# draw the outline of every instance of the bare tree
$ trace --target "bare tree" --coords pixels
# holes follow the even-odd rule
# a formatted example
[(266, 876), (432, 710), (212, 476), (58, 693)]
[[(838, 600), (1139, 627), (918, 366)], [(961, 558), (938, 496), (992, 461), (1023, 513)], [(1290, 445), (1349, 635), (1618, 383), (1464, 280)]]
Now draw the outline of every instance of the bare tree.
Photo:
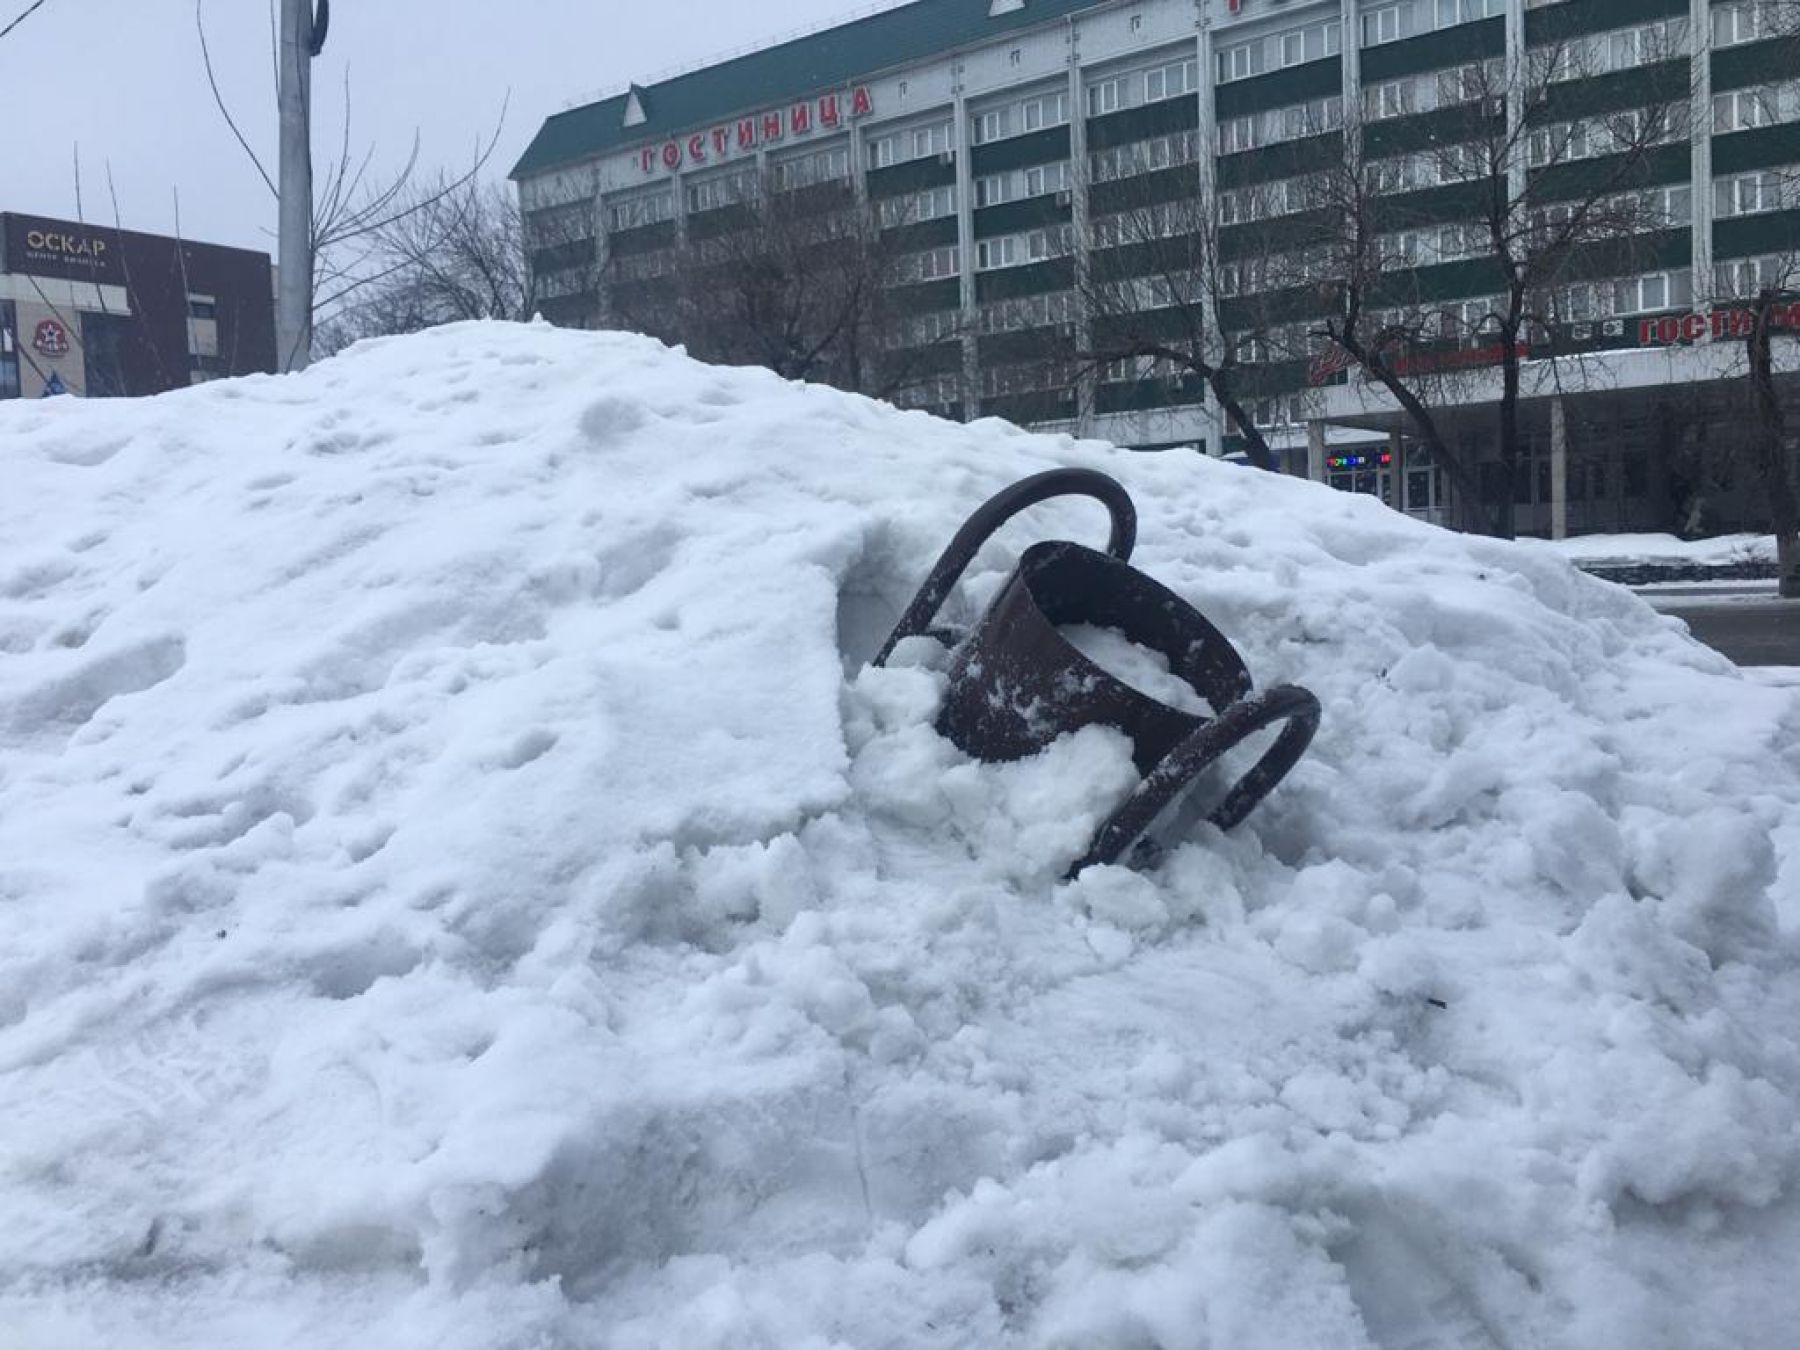
[(1106, 174), (1090, 188), (1090, 251), (1078, 271), (1078, 289), (1089, 320), (1089, 341), (1082, 358), (1094, 370), (1145, 368), (1208, 389), (1244, 443), (1246, 457), (1259, 468), (1275, 470), (1278, 460), (1252, 410), (1252, 398), (1279, 386), (1279, 368), (1306, 360), (1304, 326), (1293, 325), (1290, 262), (1278, 245), (1279, 232), (1247, 225), (1278, 214), (1270, 184), (1208, 192), (1199, 175), (1194, 132), (1115, 150), (1100, 159)]
[[(369, 233), (362, 284), (336, 310), (321, 319), (314, 349), (328, 355), (361, 338), (416, 331), (447, 322), (475, 319), (523, 320), (535, 313), (540, 297), (527, 253), (527, 230), (515, 196), (501, 186), (467, 181), (449, 187), (442, 181), (411, 190), (397, 205), (403, 207)], [(591, 274), (593, 231), (573, 217), (560, 227), (567, 233), (550, 238), (551, 223), (538, 214), (529, 241), (540, 258), (552, 258), (563, 245), (586, 253)]]
[(856, 200), (847, 181), (838, 179), (788, 187), (765, 181), (748, 171), (721, 183), (718, 199), (689, 216), (686, 235), (649, 254), (614, 254), (605, 269), (609, 321), (684, 344), (703, 361), (764, 366), (788, 378), (816, 381), (891, 398), (925, 376), (932, 363), (928, 353), (959, 336), (939, 329), (914, 342), (907, 335), (915, 316), (907, 303), (908, 255), (904, 214)]
[[(1556, 347), (1556, 336), (1602, 285), (1610, 313), (1613, 279), (1642, 270), (1663, 236), (1686, 225), (1686, 208), (1674, 208), (1660, 183), (1687, 181), (1693, 78), (1683, 19), (1635, 30), (1630, 58), (1646, 74), (1633, 86), (1644, 91), (1630, 106), (1595, 114), (1583, 103), (1587, 81), (1605, 71), (1609, 53), (1589, 37), (1532, 49), (1521, 64), (1495, 58), (1436, 73), (1419, 85), (1437, 118), (1435, 139), (1418, 149), (1388, 154), (1375, 112), (1405, 114), (1414, 108), (1356, 109), (1358, 125), (1331, 186), (1337, 304), (1320, 332), (1398, 403), (1466, 498), (1489, 508), (1486, 528), (1508, 538), (1514, 531), (1512, 485), (1523, 460), (1520, 409), (1527, 360), (1544, 359), (1548, 387), (1560, 387), (1577, 361)], [(1430, 404), (1452, 402), (1446, 384), (1474, 385), (1468, 374), (1484, 368), (1499, 377), (1494, 433), (1502, 490), (1484, 495), (1471, 458), (1450, 445)], [(1457, 283), (1476, 299), (1441, 300)]]
[(340, 147), (315, 181), (312, 141), (311, 65), (323, 49), (329, 22), (329, 0), (281, 0), (279, 20), (272, 32), (279, 127), (278, 179), (271, 176), (222, 97), (207, 37), (202, 0), (195, 0), (195, 18), (203, 64), (215, 104), (226, 124), (278, 204), (277, 362), (280, 370), (304, 369), (312, 354), (314, 320), (322, 313), (336, 307), (375, 276), (376, 234), (477, 179), (497, 143), (505, 113), (504, 106), (494, 130), (463, 175), (439, 179), (434, 191), (416, 192), (412, 183), (421, 150), (417, 133), (400, 168), (381, 178), (370, 176), (376, 150), (371, 145), (359, 155), (352, 148), (350, 87), (345, 73)]

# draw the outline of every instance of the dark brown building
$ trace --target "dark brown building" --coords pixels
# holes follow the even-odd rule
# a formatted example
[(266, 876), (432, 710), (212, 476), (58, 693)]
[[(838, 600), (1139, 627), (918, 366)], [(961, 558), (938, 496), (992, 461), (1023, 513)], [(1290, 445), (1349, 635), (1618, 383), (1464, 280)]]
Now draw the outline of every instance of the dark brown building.
[(276, 357), (270, 260), (266, 254), (113, 228), (0, 212), (0, 397), (34, 397), (60, 389), (89, 396), (143, 396), (229, 375), (274, 371)]

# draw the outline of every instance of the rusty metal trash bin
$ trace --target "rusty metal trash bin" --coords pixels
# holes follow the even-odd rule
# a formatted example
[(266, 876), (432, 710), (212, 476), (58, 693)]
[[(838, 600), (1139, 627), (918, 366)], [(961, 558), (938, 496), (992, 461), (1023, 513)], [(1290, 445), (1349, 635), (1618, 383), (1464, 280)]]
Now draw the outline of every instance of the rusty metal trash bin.
[[(1032, 476), (997, 494), (979, 508), (949, 544), (873, 663), (884, 664), (900, 639), (927, 633), (953, 649), (948, 688), (936, 728), (966, 753), (986, 761), (1015, 760), (1037, 752), (1059, 736), (1093, 723), (1117, 727), (1131, 739), (1140, 785), (1101, 827), (1067, 876), (1094, 863), (1149, 862), (1148, 832), (1212, 764), (1258, 731), (1281, 723), (1276, 739), (1207, 816), (1221, 830), (1237, 825), (1276, 785), (1302, 756), (1318, 726), (1320, 706), (1310, 691), (1289, 684), (1257, 693), (1241, 656), (1220, 631), (1180, 596), (1128, 564), (1135, 541), (1135, 510), (1120, 483), (1091, 469), (1058, 469)], [(1106, 504), (1113, 522), (1107, 553), (1065, 540), (1032, 544), (974, 628), (965, 635), (931, 626), (937, 611), (979, 548), (1005, 521), (1032, 504), (1064, 494), (1092, 495)], [(1136, 689), (1083, 654), (1060, 630), (1082, 624), (1115, 629), (1132, 642), (1156, 652), (1205, 700), (1210, 716), (1181, 710)]]

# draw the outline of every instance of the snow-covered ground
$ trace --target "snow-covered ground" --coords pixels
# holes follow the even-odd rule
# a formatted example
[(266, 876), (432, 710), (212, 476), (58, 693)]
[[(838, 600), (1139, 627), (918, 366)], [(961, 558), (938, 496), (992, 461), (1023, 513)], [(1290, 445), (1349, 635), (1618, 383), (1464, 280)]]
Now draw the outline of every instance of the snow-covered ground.
[[(755, 372), (707, 369), (639, 338), (467, 325), (359, 348), (298, 378), (236, 380), (147, 401), (0, 405), (0, 1346), (30, 1348), (960, 1347), (1685, 1350), (1789, 1344), (1800, 1318), (1800, 943), (1800, 689), (1751, 681), (1639, 600), (1542, 550), (1436, 532), (1364, 498), (1183, 455), (1138, 456), (986, 423), (958, 427)], [(944, 661), (921, 640), (885, 671), (862, 666), (964, 514), (1016, 477), (1057, 463), (1097, 466), (1127, 482), (1142, 511), (1137, 564), (1196, 603), (1236, 641), (1259, 683), (1304, 683), (1325, 708), (1314, 748), (1270, 800), (1229, 837), (1203, 826), (1152, 875), (1107, 868), (1056, 880), (1134, 777), (1122, 738), (1092, 727), (1012, 766), (973, 764), (932, 731)], [(973, 570), (977, 603), (1036, 537), (1103, 538), (1100, 508), (1072, 500), (1017, 519)]]
[(1619, 566), (1663, 564), (1714, 567), (1754, 563), (1772, 564), (1775, 560), (1775, 542), (1771, 535), (1735, 534), (1689, 540), (1665, 533), (1638, 533), (1634, 534), (1588, 534), (1557, 541), (1541, 540), (1521, 540), (1528, 547), (1545, 549), (1579, 564)]

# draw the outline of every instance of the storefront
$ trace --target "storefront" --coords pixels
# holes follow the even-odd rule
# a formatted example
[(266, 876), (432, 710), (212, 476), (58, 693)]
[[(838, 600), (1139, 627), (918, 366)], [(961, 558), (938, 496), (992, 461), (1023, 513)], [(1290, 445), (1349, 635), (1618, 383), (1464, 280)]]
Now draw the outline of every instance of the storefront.
[(92, 397), (150, 395), (221, 376), (274, 370), (273, 286), (267, 254), (51, 219), (0, 212), (0, 398), (35, 397), (61, 392)]

